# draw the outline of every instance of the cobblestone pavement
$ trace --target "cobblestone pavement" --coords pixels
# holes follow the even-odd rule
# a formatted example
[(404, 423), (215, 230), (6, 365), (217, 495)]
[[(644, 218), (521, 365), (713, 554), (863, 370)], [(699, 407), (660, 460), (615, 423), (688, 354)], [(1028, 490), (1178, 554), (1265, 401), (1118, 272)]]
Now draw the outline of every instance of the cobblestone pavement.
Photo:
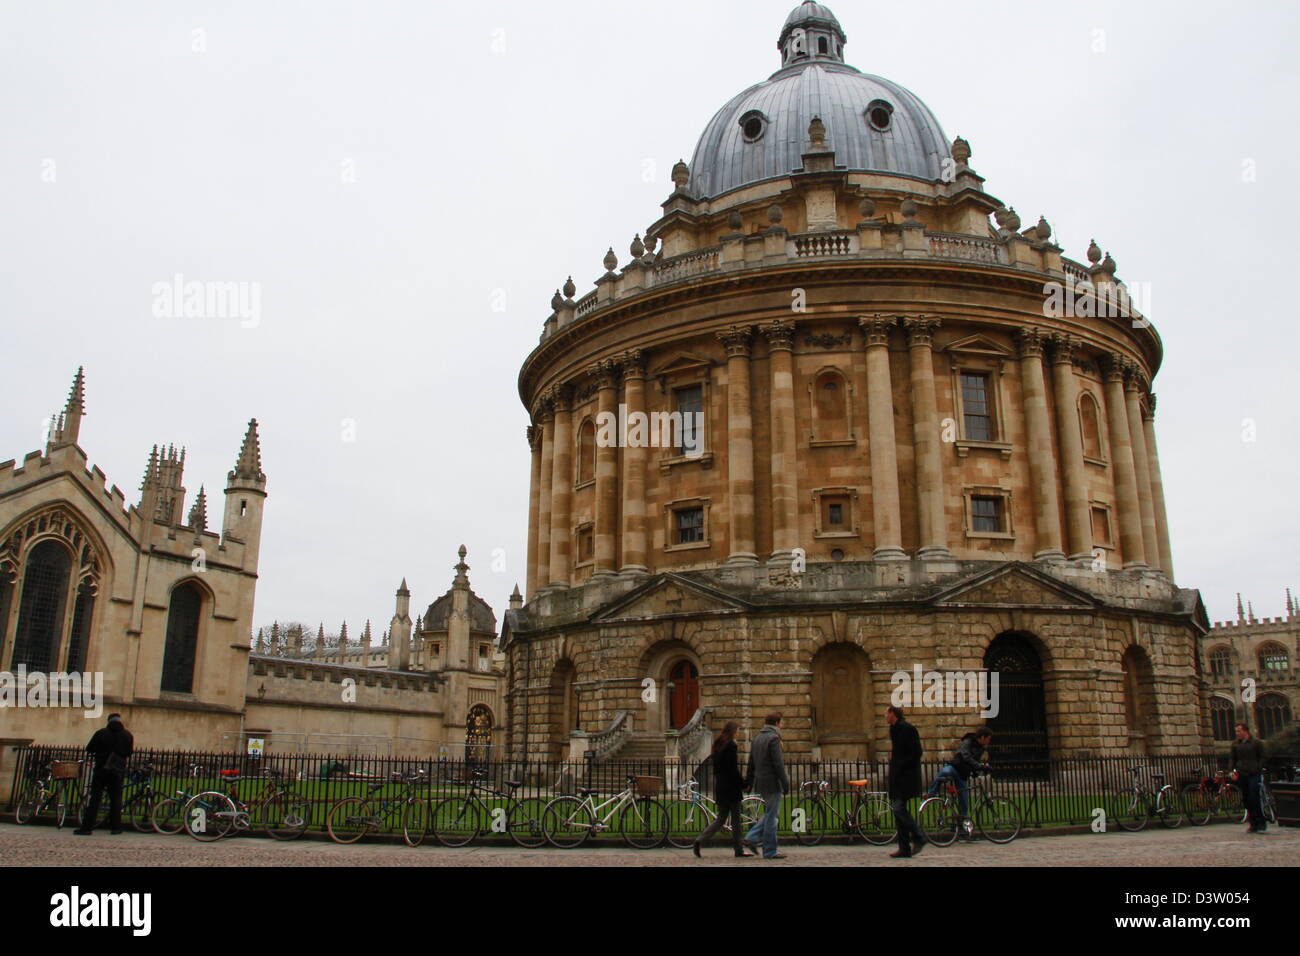
[(184, 836), (166, 837), (129, 831), (117, 837), (101, 832), (89, 837), (74, 836), (70, 828), (0, 823), (0, 862), (8, 866), (295, 866), (318, 867), (343, 866), (636, 866), (895, 866), (918, 867), (973, 866), (1094, 866), (1098, 867), (1231, 866), (1294, 866), (1300, 863), (1300, 828), (1272, 827), (1265, 835), (1249, 835), (1239, 825), (1221, 824), (1203, 828), (1157, 829), (1134, 833), (1085, 834), (1024, 837), (1004, 847), (981, 842), (944, 848), (930, 847), (913, 860), (890, 860), (893, 847), (841, 846), (804, 847), (787, 843), (781, 848), (789, 857), (784, 861), (737, 860), (726, 846), (714, 846), (697, 861), (688, 850), (607, 848), (570, 850), (473, 847), (454, 849), (377, 844), (338, 845), (325, 840), (305, 839), (287, 844), (248, 836), (204, 845)]

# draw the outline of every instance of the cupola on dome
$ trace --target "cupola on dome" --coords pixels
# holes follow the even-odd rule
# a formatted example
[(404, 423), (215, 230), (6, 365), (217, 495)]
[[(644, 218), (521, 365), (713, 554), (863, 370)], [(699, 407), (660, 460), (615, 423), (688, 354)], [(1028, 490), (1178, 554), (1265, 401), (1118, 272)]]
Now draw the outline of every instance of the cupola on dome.
[(843, 49), (847, 39), (835, 15), (824, 4), (808, 1), (792, 10), (777, 40), (783, 64), (770, 78), (740, 93), (719, 110), (701, 136), (692, 160), (689, 193), (698, 199), (712, 199), (741, 187), (788, 175), (803, 167), (802, 155), (809, 149), (808, 128), (815, 117), (826, 127), (826, 146), (835, 152), (835, 165), (853, 171), (880, 172), (931, 181), (940, 180), (949, 147), (940, 124), (928, 107), (907, 89), (884, 78), (863, 73), (844, 62)]

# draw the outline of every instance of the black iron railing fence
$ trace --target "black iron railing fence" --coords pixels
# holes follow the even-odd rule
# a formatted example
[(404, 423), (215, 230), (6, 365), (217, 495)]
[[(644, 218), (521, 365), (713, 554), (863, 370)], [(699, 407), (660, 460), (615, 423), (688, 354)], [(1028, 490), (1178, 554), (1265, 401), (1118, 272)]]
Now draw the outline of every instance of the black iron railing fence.
[[(664, 760), (589, 762), (475, 761), (430, 759), (419, 760), (367, 755), (251, 755), (228, 751), (141, 750), (132, 755), (128, 770), (135, 771), (152, 764), (152, 786), (159, 795), (233, 789), (245, 800), (252, 801), (261, 793), (270, 769), (313, 805), (311, 830), (323, 831), (329, 807), (345, 797), (366, 796), (377, 783), (376, 798), (403, 796), (404, 784), (392, 781), (392, 774), (425, 771), (418, 795), (434, 800), (466, 793), (469, 779), (507, 794), (515, 781), (514, 798), (548, 799), (588, 787), (610, 795), (624, 788), (629, 774), (662, 778), (664, 786), (657, 798), (666, 802), (678, 798), (678, 788), (695, 777), (706, 794), (713, 790), (708, 767), (683, 767)], [(994, 764), (992, 777), (984, 779), (988, 792), (1015, 800), (1022, 810), (1026, 828), (1090, 824), (1116, 794), (1131, 789), (1131, 768), (1139, 767), (1141, 778), (1149, 787), (1157, 773), (1178, 789), (1228, 766), (1226, 754), (1208, 753), (1181, 756), (1071, 758), (1020, 764)], [(868, 780), (868, 790), (886, 790), (888, 761), (815, 761), (800, 755), (785, 759), (793, 790), (783, 804), (781, 827), (788, 830), (791, 810), (799, 804), (806, 783), (828, 782), (833, 792), (850, 793), (849, 781)], [(19, 751), (8, 810), (12, 811), (26, 782), (36, 779), (50, 760), (84, 760), (87, 754), (75, 748), (32, 746)], [(1274, 779), (1292, 779), (1300, 757), (1272, 758)], [(947, 760), (925, 760), (922, 770), (923, 786), (928, 786)], [(400, 834), (401, 813), (387, 817), (382, 832)]]

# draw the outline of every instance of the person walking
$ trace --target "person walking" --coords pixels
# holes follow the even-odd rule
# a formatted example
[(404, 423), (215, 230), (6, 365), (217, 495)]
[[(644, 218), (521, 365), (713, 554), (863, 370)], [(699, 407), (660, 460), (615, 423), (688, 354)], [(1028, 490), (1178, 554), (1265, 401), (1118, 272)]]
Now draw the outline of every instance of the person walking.
[(765, 724), (752, 741), (746, 778), (747, 788), (752, 788), (764, 800), (766, 811), (762, 819), (753, 825), (744, 838), (744, 843), (751, 849), (757, 849), (760, 839), (764, 859), (784, 859), (785, 855), (779, 852), (777, 841), (777, 824), (782, 798), (790, 789), (790, 781), (784, 766), (779, 728), (783, 718), (780, 713), (770, 713), (765, 719)]
[(133, 751), (133, 736), (126, 729), (119, 714), (109, 714), (106, 726), (95, 732), (87, 745), (86, 750), (94, 759), (91, 793), (80, 827), (73, 832), (77, 835), (89, 835), (93, 832), (104, 792), (108, 791), (110, 803), (110, 832), (115, 835), (122, 833), (122, 789), (127, 760)]
[(701, 857), (701, 846), (713, 838), (726, 821), (730, 820), (733, 847), (736, 857), (751, 857), (755, 854), (743, 848), (740, 810), (745, 782), (739, 768), (737, 746), (734, 739), (740, 725), (734, 721), (728, 721), (721, 732), (714, 740), (711, 753), (717, 809), (717, 816), (693, 843), (693, 852), (696, 857)]
[(944, 779), (953, 779), (957, 785), (959, 810), (964, 830), (969, 836), (971, 829), (968, 808), (969, 778), (982, 767), (984, 758), (993, 736), (991, 728), (982, 726), (964, 735), (948, 763), (938, 773), (927, 791), (930, 796), (936, 795)]
[(902, 708), (891, 706), (886, 710), (886, 719), (890, 726), (891, 750), (888, 775), (888, 794), (896, 823), (899, 849), (890, 854), (890, 858), (908, 858), (920, 853), (926, 841), (926, 837), (908, 810), (908, 801), (919, 795), (921, 788), (921, 758), (923, 751), (918, 731), (904, 719)]
[(1237, 782), (1242, 791), (1249, 821), (1247, 833), (1264, 833), (1268, 829), (1261, 802), (1262, 792), (1261, 787), (1264, 755), (1262, 743), (1251, 736), (1246, 723), (1237, 723), (1236, 728), (1236, 739), (1231, 746), (1232, 780)]

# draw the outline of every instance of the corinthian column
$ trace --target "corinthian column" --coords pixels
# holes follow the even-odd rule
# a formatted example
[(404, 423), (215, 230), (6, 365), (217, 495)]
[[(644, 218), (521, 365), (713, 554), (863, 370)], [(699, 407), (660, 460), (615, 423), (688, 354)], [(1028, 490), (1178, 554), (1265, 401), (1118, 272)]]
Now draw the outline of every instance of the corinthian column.
[(1021, 329), (1018, 336), (1023, 403), (1027, 429), (1027, 454), (1035, 511), (1036, 545), (1034, 560), (1053, 562), (1063, 561), (1065, 557), (1062, 546), (1057, 479), (1042, 360), (1043, 334), (1038, 328)]
[(793, 381), (793, 339), (795, 328), (793, 321), (779, 320), (761, 328), (769, 343), (769, 360), (771, 373), (770, 411), (771, 459), (771, 505), (773, 520), (773, 549), (768, 563), (788, 565), (798, 544), (798, 479), (796, 457), (796, 414)]
[(875, 544), (873, 558), (879, 561), (907, 560), (901, 545), (900, 506), (892, 389), (888, 348), (889, 331), (894, 319), (877, 315), (858, 320), (866, 339), (866, 348), (869, 448)]
[[(629, 427), (624, 454), (624, 465), (622, 511), (623, 523), (621, 573), (626, 576), (635, 576), (647, 573), (647, 550), (645, 486), (645, 473), (646, 447), (648, 439), (647, 428), (641, 428), (639, 434)], [(642, 352), (636, 350), (623, 354), (621, 362), (627, 417), (645, 414), (645, 359)]]
[(1114, 480), (1119, 509), (1120, 539), (1124, 568), (1147, 568), (1145, 555), (1141, 515), (1132, 447), (1126, 410), (1123, 381), (1125, 362), (1119, 355), (1106, 355), (1103, 360), (1103, 369), (1106, 381), (1105, 390), (1112, 460), (1114, 465)]
[(1130, 363), (1126, 370), (1126, 380), (1125, 395), (1130, 438), (1132, 446), (1144, 552), (1149, 568), (1157, 568), (1159, 559), (1159, 549), (1151, 487), (1150, 468), (1142, 419), (1142, 384), (1138, 368)]
[(951, 557), (948, 549), (940, 434), (933, 363), (933, 335), (940, 323), (938, 319), (919, 316), (902, 320), (908, 337), (911, 365), (911, 384), (914, 425), (915, 463), (920, 533), (920, 548), (917, 555), (921, 560), (945, 560)]
[(554, 450), (553, 404), (549, 395), (542, 398), (535, 416), (541, 435), (541, 447), (539, 473), (538, 516), (538, 527), (535, 571), (532, 581), (530, 598), (550, 582), (550, 554), (552, 497)]
[(1056, 334), (1052, 338), (1052, 360), (1060, 454), (1064, 476), (1066, 520), (1069, 538), (1070, 560), (1089, 563), (1093, 560), (1090, 506), (1077, 403), (1078, 395), (1073, 363), (1077, 340), (1068, 335)]
[(569, 587), (572, 567), (571, 540), (571, 510), (574, 478), (572, 461), (571, 410), (572, 388), (562, 384), (551, 391), (554, 404), (554, 453), (552, 478), (549, 588), (562, 589)]
[(750, 380), (750, 360), (752, 341), (752, 327), (733, 327), (717, 334), (726, 349), (728, 373), (728, 470), (730, 537), (728, 565), (756, 566), (753, 452), (753, 433)]
[[(619, 439), (617, 425), (618, 367), (616, 363), (608, 360), (597, 363), (590, 371), (598, 383), (598, 420), (595, 475), (594, 568), (592, 577), (610, 577), (616, 574), (616, 550), (618, 491), (617, 459)], [(607, 422), (615, 422), (611, 435)], [(600, 437), (608, 439), (602, 443)]]
[(1161, 569), (1169, 579), (1173, 581), (1173, 569), (1166, 508), (1161, 471), (1158, 456), (1154, 426), (1154, 417), (1156, 406), (1156, 397), (1154, 393), (1149, 393), (1147, 406), (1143, 410), (1143, 425), (1149, 462), (1152, 499), (1156, 527)]
[(531, 466), (530, 477), (529, 518), (527, 544), (525, 587), (530, 599), (535, 589), (535, 581), (537, 576), (539, 503), (541, 491), (540, 482), (540, 475), (542, 463), (542, 450), (541, 429), (536, 426), (530, 426), (526, 433), (530, 450)]

